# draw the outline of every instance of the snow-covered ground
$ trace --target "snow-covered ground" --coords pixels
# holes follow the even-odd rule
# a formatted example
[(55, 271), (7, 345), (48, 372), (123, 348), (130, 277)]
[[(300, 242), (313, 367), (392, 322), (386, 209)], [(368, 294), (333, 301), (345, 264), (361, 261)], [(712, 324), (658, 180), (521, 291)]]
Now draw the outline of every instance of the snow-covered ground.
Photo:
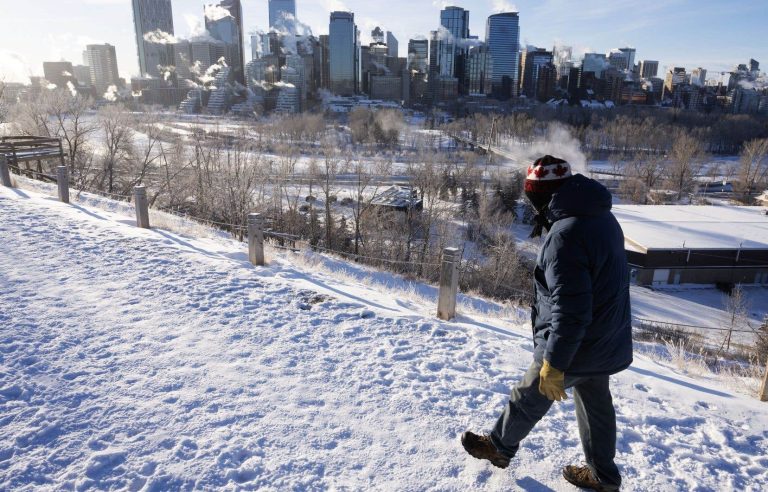
[[(572, 400), (557, 404), (526, 441), (509, 470), (499, 470), (465, 455), (457, 437), (467, 428), (487, 432), (531, 358), (530, 328), (518, 318), (490, 319), (464, 313), (453, 323), (432, 318), (433, 305), (421, 300), (434, 293), (427, 286), (399, 294), (379, 288), (374, 272), (365, 277), (327, 273), (333, 262), (319, 263), (273, 253), (270, 267), (250, 267), (242, 244), (222, 239), (190, 237), (159, 229), (136, 230), (132, 216), (77, 204), (66, 206), (43, 194), (0, 188), (0, 435), (0, 490), (126, 489), (130, 490), (227, 489), (300, 490), (577, 490), (560, 479), (559, 468), (582, 460)], [(618, 460), (625, 478), (625, 490), (765, 490), (768, 485), (768, 419), (765, 404), (711, 378), (692, 379), (669, 365), (638, 355), (632, 368), (612, 378), (619, 425)]]

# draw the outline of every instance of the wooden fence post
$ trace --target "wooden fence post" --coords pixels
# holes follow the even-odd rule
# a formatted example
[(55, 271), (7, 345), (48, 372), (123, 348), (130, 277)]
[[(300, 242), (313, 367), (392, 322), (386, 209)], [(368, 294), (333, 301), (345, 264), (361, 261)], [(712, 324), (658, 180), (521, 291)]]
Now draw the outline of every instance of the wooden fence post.
[(69, 172), (67, 166), (57, 166), (57, 173), (58, 194), (60, 202), (67, 203), (67, 205), (70, 201), (69, 188)]
[(145, 185), (139, 185), (134, 187), (134, 204), (136, 212), (137, 226), (140, 228), (150, 229), (148, 203), (146, 189)]
[(458, 286), (458, 271), (457, 264), (459, 260), (459, 252), (458, 248), (445, 248), (443, 251), (441, 265), (441, 274), (439, 287), (438, 310), (437, 314), (440, 319), (448, 321), (454, 318), (456, 314), (456, 305)]
[(760, 401), (764, 402), (768, 401), (768, 363), (764, 374), (759, 397)]
[(0, 155), (0, 178), (2, 181), (2, 185), (6, 187), (12, 187), (12, 185), (8, 163), (7, 157), (4, 155)]
[(248, 214), (248, 233), (249, 255), (249, 259), (252, 264), (257, 266), (261, 266), (265, 265), (264, 246), (263, 222), (261, 214), (257, 213)]

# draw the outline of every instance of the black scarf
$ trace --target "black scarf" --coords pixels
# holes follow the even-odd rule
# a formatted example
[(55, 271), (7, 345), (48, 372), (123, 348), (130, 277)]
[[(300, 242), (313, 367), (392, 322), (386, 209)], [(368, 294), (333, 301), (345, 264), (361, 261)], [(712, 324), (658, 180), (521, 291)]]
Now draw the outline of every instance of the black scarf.
[(548, 206), (545, 206), (541, 209), (537, 209), (537, 212), (534, 218), (535, 225), (529, 237), (532, 238), (536, 238), (542, 236), (544, 232), (544, 230), (549, 231), (551, 228), (551, 222), (547, 219)]
[(549, 209), (549, 203), (552, 197), (552, 193), (532, 192), (526, 192), (526, 195), (536, 212), (534, 219), (535, 224), (530, 236), (530, 238), (536, 238), (542, 236), (545, 228), (547, 231), (551, 228), (551, 224), (547, 217)]

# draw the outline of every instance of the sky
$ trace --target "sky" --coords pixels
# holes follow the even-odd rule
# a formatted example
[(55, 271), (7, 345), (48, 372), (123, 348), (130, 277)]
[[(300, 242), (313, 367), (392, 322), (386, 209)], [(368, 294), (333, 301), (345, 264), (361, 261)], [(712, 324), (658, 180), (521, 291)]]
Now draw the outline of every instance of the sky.
[[(448, 4), (470, 9), (470, 34), (485, 38), (485, 18), (496, 12), (513, 10), (520, 13), (521, 46), (534, 45), (551, 49), (555, 43), (573, 46), (575, 54), (589, 51), (607, 52), (614, 48), (630, 46), (637, 49), (636, 61), (647, 59), (660, 61), (660, 76), (665, 67), (707, 68), (710, 79), (752, 58), (763, 62), (762, 71), (768, 67), (768, 43), (765, 29), (768, 24), (768, 0), (516, 0), (468, 0), (452, 2), (437, 0), (388, 0), (381, 2), (366, 0), (297, 0), (297, 17), (317, 34), (327, 34), (329, 13), (333, 10), (352, 10), (365, 42), (370, 40), (370, 31), (377, 25), (394, 33), (399, 41), (400, 55), (406, 56), (408, 38), (427, 35), (439, 26), (439, 10)], [(139, 74), (130, 0), (0, 0), (0, 80), (27, 82), (29, 75), (42, 75), (42, 62), (64, 59), (80, 65), (85, 44), (107, 42), (116, 46), (120, 76), (124, 78)], [(214, 0), (173, 0), (175, 35), (185, 37), (202, 21), (204, 4)], [(267, 27), (267, 0), (243, 0), (245, 33)], [(249, 42), (246, 35), (246, 61), (250, 58)]]

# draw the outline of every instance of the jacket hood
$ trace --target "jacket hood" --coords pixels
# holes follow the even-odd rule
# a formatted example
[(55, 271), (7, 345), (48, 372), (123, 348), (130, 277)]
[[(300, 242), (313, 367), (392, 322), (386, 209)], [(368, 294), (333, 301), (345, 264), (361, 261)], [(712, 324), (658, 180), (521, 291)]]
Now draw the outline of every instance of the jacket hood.
[(548, 215), (551, 222), (570, 217), (585, 216), (598, 216), (612, 209), (612, 195), (603, 185), (594, 180), (577, 173), (554, 193), (550, 202)]

